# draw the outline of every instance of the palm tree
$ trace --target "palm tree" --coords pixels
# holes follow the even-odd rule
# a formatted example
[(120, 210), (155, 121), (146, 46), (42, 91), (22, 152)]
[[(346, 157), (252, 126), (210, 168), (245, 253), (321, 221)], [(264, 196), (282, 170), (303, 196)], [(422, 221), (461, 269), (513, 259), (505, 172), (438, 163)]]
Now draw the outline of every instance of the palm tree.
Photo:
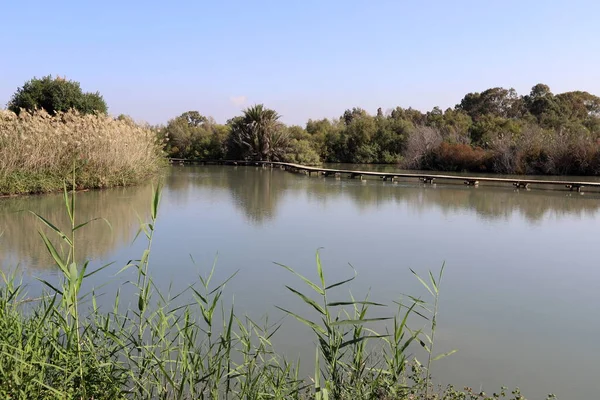
[(235, 118), (230, 122), (231, 128), (231, 136), (230, 145), (234, 147), (232, 153), (236, 154), (242, 158), (269, 161), (277, 161), (281, 159), (285, 153), (289, 144), (289, 136), (284, 126), (279, 120), (280, 116), (276, 111), (265, 108), (261, 103), (248, 108), (243, 111), (243, 115)]

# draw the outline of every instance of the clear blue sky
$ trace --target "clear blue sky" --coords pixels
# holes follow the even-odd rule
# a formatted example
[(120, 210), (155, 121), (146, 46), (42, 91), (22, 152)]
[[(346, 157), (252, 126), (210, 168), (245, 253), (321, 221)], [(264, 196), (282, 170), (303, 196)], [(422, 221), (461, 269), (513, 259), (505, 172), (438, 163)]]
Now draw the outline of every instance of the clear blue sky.
[(347, 108), (358, 106), (374, 113), (378, 107), (412, 106), (422, 110), (456, 105), (465, 93), (496, 86), (513, 87), (522, 95), (538, 82), (547, 83), (555, 93), (580, 89), (600, 96), (600, 0), (410, 1), (338, 0), (218, 1), (103, 1), (65, 0), (49, 1), (1, 0), (0, 5), (0, 105), (5, 105), (16, 88), (32, 77), (59, 74), (80, 82), (85, 91), (101, 91), (112, 114), (126, 113), (137, 119), (159, 124), (187, 110), (197, 110), (222, 122), (252, 103), (263, 103), (281, 113), (285, 122), (302, 124), (309, 118), (337, 117)]

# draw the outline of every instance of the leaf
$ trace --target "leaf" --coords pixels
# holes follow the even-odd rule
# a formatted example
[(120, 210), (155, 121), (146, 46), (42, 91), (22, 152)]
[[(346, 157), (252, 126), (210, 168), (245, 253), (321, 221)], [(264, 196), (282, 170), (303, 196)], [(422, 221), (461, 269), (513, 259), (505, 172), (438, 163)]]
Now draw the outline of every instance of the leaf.
[(69, 280), (72, 285), (78, 281), (78, 273), (77, 266), (75, 262), (71, 262), (69, 266)]
[(358, 338), (352, 339), (342, 343), (339, 348), (341, 349), (349, 345), (359, 343), (365, 340), (377, 338), (383, 338), (388, 336), (390, 335), (373, 335), (369, 336), (363, 336)]
[(456, 349), (449, 351), (450, 352), (440, 354), (433, 358), (432, 361), (436, 361), (440, 359), (444, 358), (457, 352), (457, 350)]
[(57, 265), (61, 270), (65, 276), (68, 276), (68, 273), (67, 268), (65, 262), (59, 254), (54, 246), (43, 232), (40, 231), (39, 233), (47, 249), (51, 255)]
[(160, 203), (161, 193), (161, 189), (159, 184), (154, 191), (154, 194), (152, 203), (151, 214), (152, 220), (156, 220), (157, 216), (158, 208)]
[(104, 265), (96, 269), (89, 273), (84, 275), (83, 278), (86, 278), (91, 276), (97, 273), (114, 264), (116, 262), (111, 262), (109, 263)]
[(285, 309), (278, 306), (275, 306), (275, 307), (297, 319), (297, 320), (310, 327), (314, 330), (319, 332), (324, 335), (327, 335), (327, 333), (324, 329), (313, 322), (306, 319), (290, 311)]
[(340, 302), (332, 302), (327, 304), (328, 307), (342, 306), (353, 305), (359, 305), (359, 304), (363, 305), (367, 305), (380, 306), (386, 307), (388, 306), (384, 304), (367, 301), (342, 301)]
[(412, 269), (410, 269), (410, 270), (421, 283), (429, 292), (431, 295), (435, 297), (435, 295), (434, 293), (426, 282)]
[(319, 251), (317, 251), (316, 254), (316, 260), (317, 270), (321, 283), (321, 287), (325, 288), (325, 281), (324, 277), (323, 270), (320, 259)]
[(300, 297), (304, 301), (308, 304), (310, 305), (320, 313), (323, 315), (327, 314), (326, 313), (324, 309), (312, 299), (309, 298), (300, 292), (296, 290), (291, 287), (286, 285), (286, 288), (292, 292)]
[(357, 277), (357, 272), (354, 267), (350, 264), (349, 265), (352, 269), (354, 273), (354, 276), (351, 278), (335, 283), (326, 287), (325, 290), (328, 290), (333, 288), (344, 284), (349, 282), (353, 280)]
[(430, 280), (432, 284), (432, 286), (436, 294), (439, 293), (438, 288), (438, 286), (432, 273), (430, 269), (429, 274)]
[(73, 200), (69, 201), (68, 191), (67, 187), (66, 182), (63, 182), (63, 198), (65, 202), (65, 206), (67, 210), (70, 221), (74, 220), (73, 208), (74, 204), (73, 205)]
[(336, 321), (335, 321), (331, 323), (332, 326), (351, 325), (358, 325), (371, 322), (380, 321), (390, 320), (392, 318), (388, 317), (380, 317), (378, 318), (353, 319)]
[(111, 231), (113, 231), (113, 227), (112, 226), (108, 220), (104, 218), (98, 217), (99, 218), (94, 218), (90, 220), (80, 224), (76, 226), (72, 229), (73, 232), (78, 230), (78, 229), (82, 228), (90, 223), (98, 220), (102, 220), (103, 221), (107, 224)]
[(217, 291), (225, 287), (226, 284), (231, 280), (238, 274), (240, 270), (237, 270), (224, 281), (209, 293), (209, 295), (211, 295)]
[(274, 264), (286, 269), (287, 270), (295, 275), (300, 278), (308, 285), (314, 290), (321, 295), (325, 295), (325, 291), (321, 288), (308, 279), (303, 276), (295, 271), (291, 268), (285, 265), (278, 263), (274, 263)]
[(47, 281), (43, 279), (39, 278), (35, 278), (37, 279), (42, 283), (50, 288), (56, 293), (60, 294), (61, 296), (63, 295), (62, 291), (61, 291), (55, 287)]
[(32, 211), (29, 211), (34, 215), (47, 226), (54, 231), (64, 240), (71, 246), (72, 246), (72, 241), (59, 229), (46, 219), (40, 215)]

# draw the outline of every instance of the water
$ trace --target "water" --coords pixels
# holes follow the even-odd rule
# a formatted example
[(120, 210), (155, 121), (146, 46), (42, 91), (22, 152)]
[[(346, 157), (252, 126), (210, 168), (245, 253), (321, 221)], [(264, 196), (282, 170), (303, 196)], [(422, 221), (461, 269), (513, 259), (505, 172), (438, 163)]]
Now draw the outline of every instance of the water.
[[(370, 290), (372, 300), (390, 303), (403, 293), (424, 294), (408, 268), (422, 272), (437, 270), (446, 261), (446, 274), (443, 283), (437, 345), (439, 352), (457, 348), (459, 352), (434, 364), (433, 374), (437, 381), (493, 392), (503, 385), (522, 388), (530, 399), (542, 399), (549, 391), (569, 400), (589, 400), (597, 397), (595, 381), (600, 374), (597, 358), (600, 354), (598, 309), (600, 304), (598, 257), (600, 206), (600, 193), (573, 193), (565, 191), (515, 190), (510, 187), (417, 184), (310, 177), (262, 168), (209, 166), (205, 167), (173, 167), (168, 171), (151, 259), (152, 275), (164, 287), (182, 288), (209, 269), (218, 255), (216, 280), (240, 270), (227, 289), (228, 299), (235, 295), (236, 312), (258, 317), (268, 313), (273, 320), (283, 316), (274, 304), (302, 312), (302, 306), (284, 289), (284, 284), (302, 287), (289, 273), (274, 265), (273, 261), (288, 264), (308, 276), (315, 277), (315, 252), (319, 247), (329, 281), (351, 275), (350, 262), (360, 273), (351, 290), (358, 297)], [(92, 258), (95, 266), (112, 261), (117, 263), (93, 278), (89, 285), (112, 282), (100, 291), (109, 304), (113, 288), (119, 286), (126, 297), (131, 286), (124, 283), (128, 276), (115, 274), (129, 260), (140, 256), (145, 244), (139, 239), (132, 244), (138, 225), (138, 216), (148, 216), (152, 187), (144, 186), (80, 193), (77, 199), (79, 218), (106, 217), (112, 226), (96, 220), (93, 229), (80, 231), (80, 253)], [(5, 271), (18, 265), (33, 297), (41, 288), (35, 277), (53, 280), (58, 278), (35, 231), (39, 228), (33, 216), (17, 210), (33, 210), (64, 227), (67, 220), (61, 195), (1, 199), (0, 205), (0, 264)], [(312, 338), (301, 324), (288, 318), (273, 343), (290, 358), (304, 353), (311, 361), (314, 353)]]

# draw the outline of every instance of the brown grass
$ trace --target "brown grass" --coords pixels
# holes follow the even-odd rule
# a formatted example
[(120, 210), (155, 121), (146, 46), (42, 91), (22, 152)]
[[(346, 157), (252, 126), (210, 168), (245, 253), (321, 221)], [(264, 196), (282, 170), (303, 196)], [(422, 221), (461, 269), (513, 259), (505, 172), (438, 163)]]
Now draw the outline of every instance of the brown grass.
[(135, 184), (156, 173), (162, 165), (161, 145), (157, 140), (155, 133), (147, 126), (139, 125), (128, 119), (116, 119), (103, 115), (81, 115), (74, 111), (51, 116), (43, 111), (37, 111), (32, 114), (24, 112), (19, 116), (10, 111), (0, 110), (0, 194), (42, 193), (62, 189), (64, 180), (72, 174), (73, 168), (77, 169), (77, 188), (100, 188)]

